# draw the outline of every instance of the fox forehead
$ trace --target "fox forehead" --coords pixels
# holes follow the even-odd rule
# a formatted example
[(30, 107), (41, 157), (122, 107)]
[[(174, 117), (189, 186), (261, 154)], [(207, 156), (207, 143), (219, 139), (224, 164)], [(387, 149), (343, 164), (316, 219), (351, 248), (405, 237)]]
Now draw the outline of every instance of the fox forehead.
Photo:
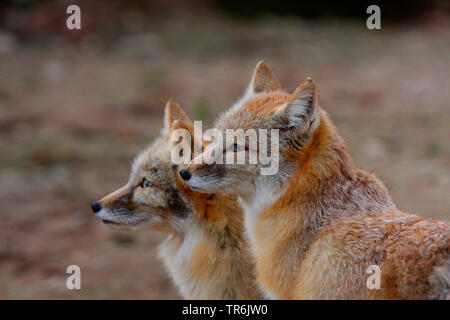
[(283, 105), (288, 100), (289, 96), (288, 94), (280, 91), (278, 92), (263, 93), (253, 96), (241, 102), (223, 115), (216, 123), (216, 127), (222, 129), (237, 129), (239, 128), (244, 130), (252, 128), (265, 127), (270, 114), (275, 113), (281, 105)]
[(168, 181), (167, 170), (171, 163), (170, 156), (170, 149), (169, 140), (165, 137), (156, 140), (152, 145), (144, 150), (138, 154), (134, 160), (131, 170), (130, 178), (130, 182), (140, 180), (144, 176), (148, 176), (150, 175), (158, 177), (162, 180)]

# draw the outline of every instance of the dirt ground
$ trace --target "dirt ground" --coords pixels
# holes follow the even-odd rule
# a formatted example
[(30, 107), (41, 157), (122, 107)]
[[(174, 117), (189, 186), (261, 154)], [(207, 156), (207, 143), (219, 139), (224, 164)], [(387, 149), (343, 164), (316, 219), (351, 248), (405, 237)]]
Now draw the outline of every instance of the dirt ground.
[[(157, 256), (157, 246), (166, 236), (149, 230), (132, 233), (110, 230), (92, 215), (88, 204), (125, 183), (133, 156), (155, 137), (161, 127), (164, 103), (171, 97), (181, 104), (193, 118), (206, 120), (208, 124), (243, 93), (255, 64), (262, 58), (273, 66), (285, 88), (292, 90), (305, 77), (312, 76), (318, 83), (322, 108), (328, 111), (350, 148), (359, 166), (376, 172), (383, 179), (400, 209), (431, 218), (450, 220), (450, 147), (449, 140), (450, 104), (450, 53), (448, 28), (421, 26), (384, 26), (379, 32), (366, 29), (364, 23), (331, 21), (307, 22), (292, 18), (265, 18), (251, 22), (214, 20), (169, 20), (150, 29), (121, 35), (107, 42), (100, 38), (89, 37), (76, 44), (59, 38), (22, 41), (10, 33), (0, 32), (0, 276), (0, 299), (86, 298), (149, 299), (180, 298)], [(69, 291), (65, 286), (67, 265), (80, 265), (82, 273), (82, 289)]]

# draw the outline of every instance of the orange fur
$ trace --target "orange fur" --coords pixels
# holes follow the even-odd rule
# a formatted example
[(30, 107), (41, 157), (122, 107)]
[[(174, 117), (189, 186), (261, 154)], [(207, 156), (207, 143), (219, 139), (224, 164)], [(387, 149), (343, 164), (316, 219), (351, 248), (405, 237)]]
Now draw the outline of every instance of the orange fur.
[[(222, 190), (239, 195), (244, 205), (247, 232), (256, 261), (258, 280), (267, 297), (286, 299), (409, 299), (450, 298), (449, 284), (450, 274), (450, 223), (426, 219), (398, 211), (382, 182), (373, 174), (356, 167), (344, 142), (326, 114), (319, 106), (317, 89), (313, 79), (305, 79), (290, 96), (278, 87), (275, 92), (271, 86), (264, 86), (269, 76), (275, 77), (266, 64), (257, 66), (245, 98), (216, 121), (216, 127), (223, 130), (241, 128), (245, 130), (251, 128), (280, 129), (280, 172), (272, 177), (260, 177), (251, 165), (208, 165), (191, 163), (188, 167), (197, 189), (209, 193), (218, 185)], [(367, 268), (375, 264), (381, 268), (381, 289), (370, 289), (366, 286)], [(264, 81), (258, 81), (256, 76), (264, 73)], [(258, 91), (252, 92), (258, 82)]]

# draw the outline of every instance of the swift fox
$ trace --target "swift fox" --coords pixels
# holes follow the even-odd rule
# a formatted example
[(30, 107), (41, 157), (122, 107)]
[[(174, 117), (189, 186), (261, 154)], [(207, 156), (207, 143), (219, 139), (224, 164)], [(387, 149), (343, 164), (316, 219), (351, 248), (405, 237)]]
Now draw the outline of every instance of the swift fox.
[[(383, 183), (373, 174), (356, 167), (345, 143), (325, 112), (319, 105), (317, 88), (313, 79), (307, 78), (290, 94), (282, 89), (275, 75), (267, 64), (259, 62), (244, 97), (218, 119), (215, 126), (219, 130), (261, 128), (279, 130), (279, 171), (273, 175), (260, 175), (262, 164), (204, 164), (218, 151), (211, 144), (179, 173), (193, 189), (203, 192), (225, 192), (239, 195), (244, 208), (245, 226), (256, 262), (257, 279), (266, 297), (284, 299), (450, 299), (450, 223), (427, 219), (398, 211)], [(369, 266), (380, 267), (380, 289), (369, 288), (367, 284)], [(234, 150), (236, 156), (241, 152), (251, 152), (253, 147), (247, 144), (238, 146), (232, 141), (226, 141), (222, 150)], [(257, 149), (274, 142), (260, 135)]]
[(216, 193), (207, 194), (195, 192), (183, 183), (178, 174), (179, 168), (171, 162), (171, 131), (182, 128), (189, 132), (193, 131), (193, 124), (178, 104), (168, 101), (165, 111), (165, 125), (160, 135), (149, 148), (140, 153), (134, 161), (128, 183), (123, 187), (99, 200), (91, 205), (94, 212), (107, 226), (129, 228), (146, 227), (168, 233), (168, 237), (159, 248), (159, 252), (173, 280), (184, 298), (193, 299), (260, 299), (260, 292), (255, 282), (254, 267), (244, 238), (243, 214), (235, 196)]

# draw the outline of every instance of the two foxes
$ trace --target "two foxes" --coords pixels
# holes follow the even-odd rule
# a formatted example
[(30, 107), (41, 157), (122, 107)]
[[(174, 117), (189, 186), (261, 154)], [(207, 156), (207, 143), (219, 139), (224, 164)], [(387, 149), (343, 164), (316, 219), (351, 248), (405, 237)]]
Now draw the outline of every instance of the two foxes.
[[(246, 164), (214, 163), (210, 161), (220, 150), (234, 150), (234, 158), (244, 151), (246, 158), (255, 146), (245, 143), (239, 146), (232, 140), (219, 147), (215, 143), (205, 144), (203, 151), (186, 166), (174, 166), (168, 155), (172, 143), (168, 136), (173, 128), (184, 128), (191, 134), (194, 126), (181, 109), (170, 101), (166, 109), (166, 127), (154, 145), (137, 158), (127, 185), (91, 206), (97, 215), (110, 224), (150, 224), (153, 228), (168, 231), (172, 234), (161, 248), (161, 254), (174, 280), (185, 298), (261, 298), (286, 299), (450, 299), (450, 224), (423, 218), (398, 211), (382, 182), (374, 175), (356, 167), (343, 140), (319, 104), (317, 87), (313, 79), (307, 78), (290, 94), (282, 89), (274, 73), (266, 63), (259, 62), (244, 96), (217, 120), (215, 127), (222, 131), (229, 129), (279, 129), (279, 171), (273, 175), (261, 175), (262, 163)], [(381, 271), (381, 288), (372, 290), (366, 286), (367, 269), (376, 265)], [(155, 167), (164, 168), (165, 175), (153, 173)], [(214, 266), (224, 267), (215, 273)], [(269, 145), (274, 142), (268, 140), (263, 143)]]

